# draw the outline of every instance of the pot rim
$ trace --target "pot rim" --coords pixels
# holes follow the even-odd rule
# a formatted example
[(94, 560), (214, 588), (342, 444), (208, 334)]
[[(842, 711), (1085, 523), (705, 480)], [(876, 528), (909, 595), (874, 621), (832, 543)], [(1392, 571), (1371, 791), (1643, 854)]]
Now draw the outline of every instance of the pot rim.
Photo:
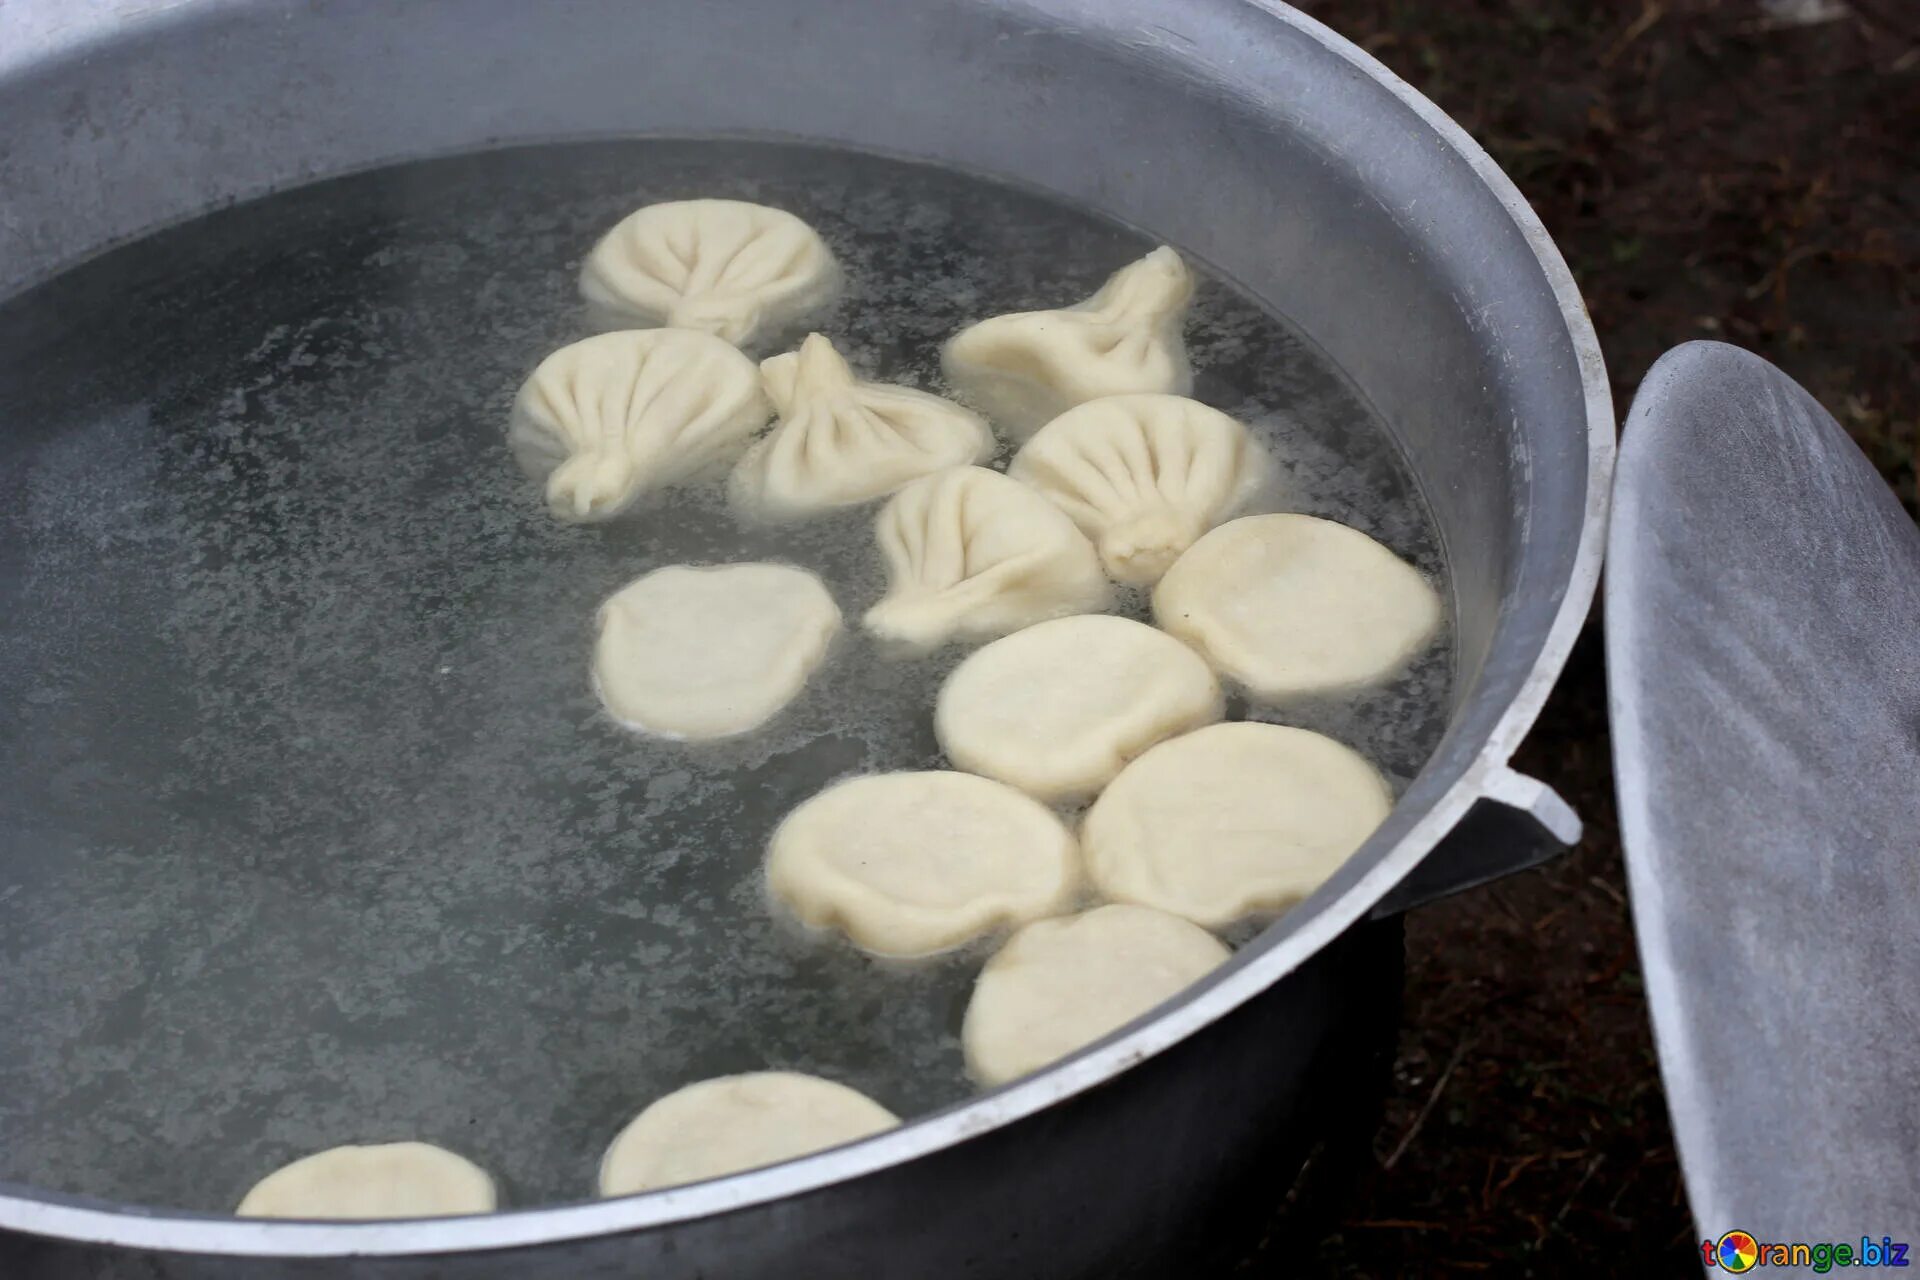
[(1320, 22), (1276, 0), (1238, 0), (1306, 37), (1391, 94), (1472, 169), (1521, 233), (1552, 291), (1579, 364), (1587, 431), (1585, 513), (1566, 591), (1535, 657), (1510, 700), (1458, 776), (1444, 784), (1423, 774), (1355, 859), (1391, 843), (1366, 872), (1325, 900), (1312, 897), (1285, 931), (1270, 929), (1206, 981), (1129, 1027), (1038, 1073), (851, 1144), (752, 1171), (616, 1199), (518, 1209), (461, 1218), (328, 1223), (252, 1219), (140, 1208), (0, 1183), (0, 1230), (122, 1248), (249, 1257), (427, 1256), (500, 1250), (628, 1233), (694, 1220), (811, 1192), (915, 1160), (1028, 1117), (1089, 1090), (1192, 1035), (1274, 985), (1366, 915), (1483, 797), (1511, 797), (1515, 779), (1506, 762), (1534, 722), (1579, 633), (1598, 585), (1614, 456), (1615, 417), (1601, 350), (1572, 275), (1536, 214), (1510, 179), (1460, 126), (1376, 59)]

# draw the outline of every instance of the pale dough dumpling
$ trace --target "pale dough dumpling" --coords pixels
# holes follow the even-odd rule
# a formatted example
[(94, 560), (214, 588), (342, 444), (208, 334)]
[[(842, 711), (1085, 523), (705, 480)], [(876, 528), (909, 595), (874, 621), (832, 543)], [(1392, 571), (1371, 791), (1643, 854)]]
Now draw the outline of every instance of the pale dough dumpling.
[(951, 467), (981, 461), (993, 453), (994, 439), (984, 419), (951, 402), (910, 388), (859, 381), (828, 339), (813, 333), (797, 350), (762, 362), (762, 382), (779, 416), (775, 428), (751, 448), (732, 474), (732, 496), (740, 509), (764, 519), (794, 518), (883, 497), (911, 480)]
[(686, 1086), (650, 1104), (616, 1136), (602, 1158), (598, 1184), (601, 1197), (612, 1197), (703, 1180), (770, 1165), (843, 1144), (897, 1126), (896, 1115), (851, 1088), (820, 1078), (792, 1072), (758, 1072), (711, 1079)]
[(559, 349), (543, 361), (519, 391), (510, 418), (509, 443), (523, 470), (543, 481), (550, 510), (560, 519), (579, 522), (603, 520), (620, 513), (642, 494), (677, 482), (737, 453), (772, 413), (754, 364), (724, 340), (679, 328), (604, 333)]
[(1072, 917), (1036, 921), (1021, 928), (985, 966), (975, 985), (963, 1022), (962, 1041), (969, 1074), (982, 1085), (998, 1085), (1036, 1071), (1103, 1037), (1181, 991), (1230, 958), (1229, 950), (1202, 928), (1165, 912), (1128, 904), (1112, 904)]
[(1309, 731), (1255, 722), (1216, 724), (1159, 744), (1123, 769), (1088, 811), (1080, 831), (1090, 877), (1106, 897), (1168, 911), (1211, 928), (1252, 914), (1281, 912), (1312, 892), (1346, 860), (1385, 819), (1392, 803), (1385, 781), (1362, 757), (1336, 741)]
[(1021, 439), (1070, 407), (1102, 396), (1140, 392), (1188, 394), (1193, 378), (1181, 331), (1194, 286), (1190, 271), (1175, 250), (1163, 246), (1116, 272), (1094, 295), (1078, 304), (1058, 310), (1003, 314), (977, 323), (948, 340), (942, 362), (949, 380), (999, 425)]
[(650, 204), (625, 218), (603, 237), (585, 260), (579, 290), (603, 321), (624, 326), (658, 324), (710, 333), (736, 345), (748, 342), (759, 332), (796, 321), (832, 299), (841, 275), (827, 244), (804, 221), (782, 210), (740, 201), (703, 199)]
[(1152, 597), (1156, 623), (1198, 649), (1220, 672), (1243, 684), (1255, 699), (1276, 700), (1295, 695), (1342, 691), (1381, 681), (1398, 671), (1432, 638), (1442, 618), (1439, 595), (1418, 572), (1372, 538), (1336, 522), (1293, 513), (1245, 517), (1219, 526), (1196, 541), (1162, 578)]
[(636, 579), (601, 605), (593, 668), (595, 686), (612, 716), (630, 727), (671, 738), (702, 739), (741, 733), (759, 726), (792, 701), (823, 659), (842, 619), (822, 581), (806, 570), (782, 564), (748, 563), (708, 567), (668, 566)]
[(999, 636), (1045, 618), (1104, 609), (1112, 590), (1093, 546), (1066, 515), (1031, 488), (985, 467), (954, 468), (911, 482), (893, 496), (876, 518), (876, 538), (888, 567), (889, 591), (864, 617), (864, 627), (884, 640), (914, 650), (931, 649), (955, 637), (982, 638)]
[(780, 825), (770, 843), (766, 874), (771, 892), (808, 926), (838, 929), (863, 949), (888, 956), (916, 956), (937, 953), (1004, 925), (1052, 914), (1064, 907), (1078, 880), (1078, 851), (1073, 836), (1053, 813), (1021, 792), (989, 779), (957, 772), (927, 771), (862, 776), (834, 785), (800, 805)]
[(988, 644), (961, 663), (944, 683), (936, 702), (935, 729), (942, 748), (955, 765), (1008, 783), (1049, 802), (1081, 797), (1097, 792), (1133, 757), (1160, 740), (1221, 718), (1222, 693), (1207, 663), (1181, 642), (1141, 623), (1109, 615), (1079, 615), (1039, 623)]
[(1133, 394), (1103, 397), (1068, 410), (1047, 424), (1023, 447), (1009, 468), (1009, 475), (1034, 487), (1063, 509), (1098, 546), (1108, 573), (1121, 582), (1152, 585), (1193, 541), (1243, 503), (1267, 473), (1267, 459), (1240, 422), (1217, 410), (1181, 395)]
[(240, 1217), (327, 1219), (402, 1219), (488, 1213), (496, 1208), (496, 1189), (488, 1174), (465, 1158), (421, 1141), (341, 1146), (299, 1159), (266, 1176), (248, 1192), (235, 1211)]

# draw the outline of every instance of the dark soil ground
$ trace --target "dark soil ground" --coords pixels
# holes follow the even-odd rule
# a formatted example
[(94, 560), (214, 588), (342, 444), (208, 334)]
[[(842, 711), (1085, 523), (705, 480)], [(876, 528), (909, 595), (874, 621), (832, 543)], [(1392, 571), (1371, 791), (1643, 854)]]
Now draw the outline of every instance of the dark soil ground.
[[(1877, 463), (1909, 508), (1920, 512), (1915, 459), (1920, 380), (1920, 10), (1913, 0), (1856, 0), (1835, 21), (1782, 25), (1753, 0), (1313, 0), (1304, 6), (1405, 76), (1476, 135), (1531, 199), (1579, 278), (1607, 355), (1621, 417), (1643, 372), (1664, 349), (1690, 338), (1718, 337), (1766, 355), (1813, 391)], [(1517, 764), (1554, 784), (1587, 819), (1584, 844), (1558, 864), (1417, 912), (1408, 922), (1407, 1020), (1373, 1160), (1336, 1231), (1311, 1258), (1282, 1261), (1289, 1273), (1392, 1277), (1468, 1272), (1507, 1275), (1699, 1275), (1699, 1235), (1685, 1205), (1654, 1057), (1627, 908), (1612, 796), (1597, 618)]]

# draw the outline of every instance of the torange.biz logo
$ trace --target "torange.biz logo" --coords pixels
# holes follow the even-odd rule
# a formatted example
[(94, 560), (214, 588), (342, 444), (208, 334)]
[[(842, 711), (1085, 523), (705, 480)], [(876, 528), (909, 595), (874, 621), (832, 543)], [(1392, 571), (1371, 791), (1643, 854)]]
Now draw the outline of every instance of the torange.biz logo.
[(1817, 1273), (1825, 1273), (1837, 1266), (1854, 1267), (1863, 1266), (1908, 1267), (1908, 1244), (1884, 1236), (1877, 1242), (1870, 1237), (1861, 1237), (1857, 1246), (1850, 1242), (1821, 1242), (1763, 1243), (1747, 1232), (1735, 1230), (1702, 1242), (1702, 1258), (1706, 1266), (1737, 1274), (1765, 1266), (1806, 1267)]

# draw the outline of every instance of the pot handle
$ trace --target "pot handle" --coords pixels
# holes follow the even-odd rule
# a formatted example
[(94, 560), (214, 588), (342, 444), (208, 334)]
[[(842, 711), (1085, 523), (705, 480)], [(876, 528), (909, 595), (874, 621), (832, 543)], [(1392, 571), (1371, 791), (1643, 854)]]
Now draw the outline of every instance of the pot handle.
[(1501, 766), (1464, 817), (1413, 870), (1374, 907), (1373, 918), (1388, 917), (1541, 864), (1567, 851), (1580, 839), (1583, 823), (1564, 799), (1542, 782)]

